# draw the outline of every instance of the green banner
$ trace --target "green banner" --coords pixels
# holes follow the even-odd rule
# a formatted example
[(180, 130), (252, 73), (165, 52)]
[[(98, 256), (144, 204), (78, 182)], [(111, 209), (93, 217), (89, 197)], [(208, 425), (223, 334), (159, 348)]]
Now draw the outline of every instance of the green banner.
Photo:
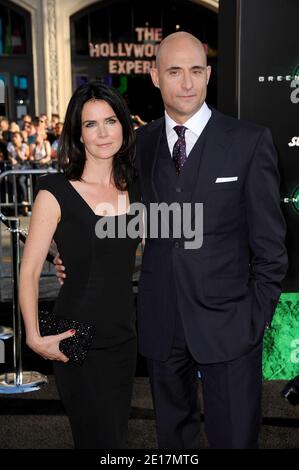
[(267, 330), (264, 339), (263, 364), (263, 375), (265, 380), (290, 380), (299, 374), (299, 293), (282, 293), (273, 319), (271, 328)]

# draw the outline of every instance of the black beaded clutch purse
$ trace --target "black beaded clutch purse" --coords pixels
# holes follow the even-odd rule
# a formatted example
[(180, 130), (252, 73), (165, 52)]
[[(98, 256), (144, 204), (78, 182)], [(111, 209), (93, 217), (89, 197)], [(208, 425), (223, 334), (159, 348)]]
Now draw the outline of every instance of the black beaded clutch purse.
[(82, 364), (91, 345), (96, 329), (94, 325), (69, 319), (64, 319), (58, 318), (54, 315), (46, 311), (39, 311), (39, 327), (41, 336), (57, 335), (72, 329), (76, 330), (76, 334), (69, 338), (62, 340), (59, 345), (60, 351), (68, 357), (70, 361), (78, 364)]

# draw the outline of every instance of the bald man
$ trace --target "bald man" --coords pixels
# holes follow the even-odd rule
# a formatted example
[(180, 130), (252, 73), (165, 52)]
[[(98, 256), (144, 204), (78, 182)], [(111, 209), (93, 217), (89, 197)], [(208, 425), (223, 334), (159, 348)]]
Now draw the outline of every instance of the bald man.
[[(270, 326), (287, 268), (287, 257), (284, 243), (285, 235), (285, 223), (280, 209), (279, 176), (277, 168), (277, 158), (269, 130), (248, 122), (242, 122), (222, 114), (208, 106), (205, 101), (211, 70), (202, 44), (196, 37), (184, 32), (177, 32), (166, 37), (161, 43), (157, 57), (157, 67), (151, 71), (152, 82), (160, 89), (165, 108), (165, 117), (138, 129), (136, 160), (148, 224), (138, 296), (138, 327), (140, 351), (147, 359), (155, 412), (159, 449), (194, 449), (200, 447), (200, 412), (198, 400), (199, 376), (202, 382), (206, 434), (211, 448), (257, 448), (261, 418), (262, 362), (262, 341), (265, 328)], [(158, 237), (150, 234), (154, 224), (149, 209), (163, 202), (165, 208), (176, 202), (176, 208), (191, 207), (191, 227), (178, 236), (174, 229), (175, 216), (169, 218), (169, 238), (158, 230)], [(203, 203), (203, 226), (192, 230), (197, 213), (195, 209), (198, 203)], [(203, 229), (203, 244), (193, 243), (189, 235), (193, 233), (195, 239)], [(163, 227), (168, 223), (165, 213), (162, 217)]]
[(166, 37), (161, 43), (157, 57), (156, 68), (151, 71), (152, 82), (160, 90), (165, 108), (165, 116), (137, 131), (137, 162), (143, 198), (148, 214), (152, 203), (191, 204), (194, 216), (195, 203), (203, 203), (203, 243), (201, 247), (192, 248), (184, 232), (178, 239), (170, 232), (170, 237), (146, 238), (138, 297), (138, 326), (140, 351), (147, 358), (155, 411), (159, 447), (166, 449), (187, 449), (200, 447), (200, 412), (198, 404), (198, 376), (202, 381), (206, 434), (211, 448), (257, 448), (261, 418), (262, 362), (262, 341), (265, 328), (269, 327), (281, 290), (281, 282), (287, 270), (287, 257), (284, 243), (285, 235), (285, 223), (280, 209), (279, 178), (276, 155), (269, 129), (228, 117), (207, 106), (205, 101), (211, 70), (202, 44), (196, 37), (184, 32), (177, 32)]

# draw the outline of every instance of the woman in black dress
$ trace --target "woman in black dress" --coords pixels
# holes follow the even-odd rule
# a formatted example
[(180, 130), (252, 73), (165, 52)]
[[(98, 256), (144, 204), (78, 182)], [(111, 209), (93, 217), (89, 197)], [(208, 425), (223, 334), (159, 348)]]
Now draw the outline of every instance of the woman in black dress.
[[(141, 201), (138, 186), (134, 171), (134, 154), (135, 138), (130, 116), (123, 98), (113, 89), (99, 82), (91, 82), (78, 88), (71, 99), (67, 111), (58, 154), (63, 173), (46, 175), (40, 178), (27, 241), (25, 246), (20, 275), (20, 303), (25, 324), (27, 345), (44, 358), (53, 360), (54, 372), (57, 387), (70, 421), (76, 448), (126, 448), (127, 429), (136, 360), (136, 339), (132, 279), (136, 250), (141, 238), (133, 238), (127, 234), (122, 238), (117, 234), (120, 224), (128, 224), (134, 215), (129, 211), (132, 203)], [(59, 335), (41, 337), (38, 325), (38, 281), (53, 236), (67, 271), (68, 275), (59, 293), (53, 312), (55, 316), (95, 324), (96, 332), (91, 347), (82, 365), (71, 363), (59, 349), (59, 342), (75, 334), (74, 329)], [(97, 230), (99, 221), (115, 225), (116, 233), (114, 237), (100, 238)]]

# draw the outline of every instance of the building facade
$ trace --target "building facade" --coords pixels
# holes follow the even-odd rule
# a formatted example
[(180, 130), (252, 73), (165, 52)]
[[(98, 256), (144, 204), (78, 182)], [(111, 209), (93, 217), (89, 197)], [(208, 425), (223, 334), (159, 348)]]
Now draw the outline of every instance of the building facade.
[(6, 84), (5, 113), (12, 119), (18, 120), (27, 112), (32, 115), (57, 113), (63, 118), (67, 104), (73, 91), (79, 84), (91, 79), (99, 78), (114, 86), (127, 97), (129, 105), (134, 113), (141, 114), (147, 120), (157, 117), (159, 98), (150, 84), (148, 73), (150, 66), (154, 64), (156, 46), (165, 35), (180, 29), (190, 31), (205, 42), (211, 61), (216, 60), (217, 52), (217, 22), (218, 0), (165, 0), (161, 1), (107, 0), (0, 0), (0, 79)]

